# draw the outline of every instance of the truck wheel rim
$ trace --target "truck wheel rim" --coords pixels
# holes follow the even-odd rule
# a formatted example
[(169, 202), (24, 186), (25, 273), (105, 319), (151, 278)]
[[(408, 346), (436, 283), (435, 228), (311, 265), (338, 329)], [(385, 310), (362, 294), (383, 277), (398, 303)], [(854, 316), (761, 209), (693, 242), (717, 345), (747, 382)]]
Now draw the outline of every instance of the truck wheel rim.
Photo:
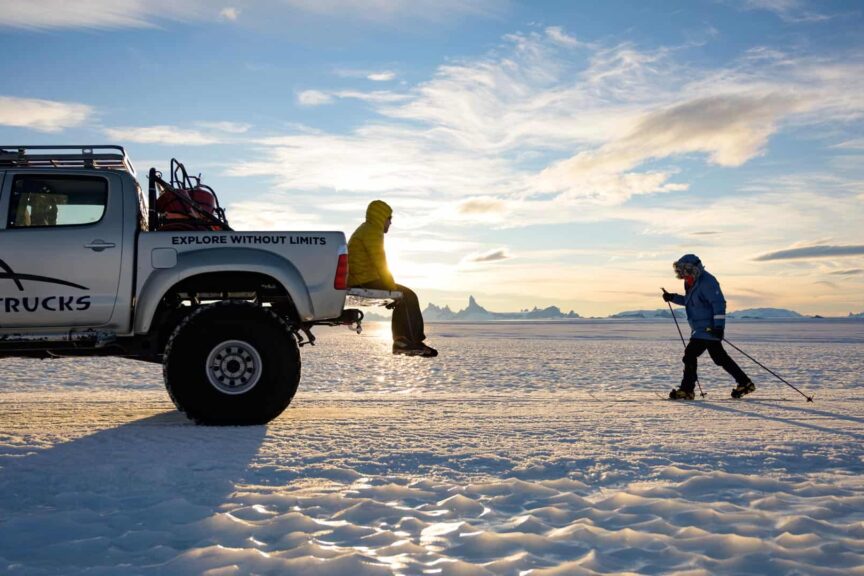
[(261, 357), (255, 348), (247, 342), (236, 340), (229, 340), (220, 343), (214, 347), (207, 358), (206, 369), (207, 378), (212, 386), (224, 394), (235, 395), (243, 394), (251, 390), (258, 382), (261, 376), (262, 364)]

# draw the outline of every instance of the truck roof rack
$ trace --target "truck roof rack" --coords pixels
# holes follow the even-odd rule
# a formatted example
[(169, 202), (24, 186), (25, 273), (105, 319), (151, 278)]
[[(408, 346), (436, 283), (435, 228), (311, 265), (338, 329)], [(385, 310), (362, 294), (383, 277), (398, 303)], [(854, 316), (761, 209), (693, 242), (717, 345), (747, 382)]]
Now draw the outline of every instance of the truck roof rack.
[(116, 145), (36, 145), (34, 146), (0, 146), (0, 168), (34, 168), (44, 168), (48, 167), (61, 168), (79, 168), (123, 170), (136, 177), (135, 170), (124, 148)]

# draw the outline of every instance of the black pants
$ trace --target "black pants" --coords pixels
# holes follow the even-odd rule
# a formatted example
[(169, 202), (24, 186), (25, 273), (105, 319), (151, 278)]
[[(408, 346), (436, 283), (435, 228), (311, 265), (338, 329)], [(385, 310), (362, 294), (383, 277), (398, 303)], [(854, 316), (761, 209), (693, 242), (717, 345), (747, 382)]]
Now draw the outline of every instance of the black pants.
[[(419, 343), (425, 341), (424, 323), (417, 295), (410, 288), (397, 284), (396, 290), (402, 292), (403, 296), (396, 304), (392, 311), (391, 328), (393, 340), (403, 339), (411, 343)], [(360, 288), (384, 290), (388, 289), (381, 283), (376, 281), (364, 284)]]
[(694, 391), (697, 375), (697, 358), (707, 349), (712, 360), (727, 371), (740, 385), (749, 381), (748, 377), (732, 358), (728, 354), (723, 347), (721, 341), (692, 338), (686, 347), (684, 356), (682, 360), (684, 364), (684, 371), (680, 389), (687, 391)]

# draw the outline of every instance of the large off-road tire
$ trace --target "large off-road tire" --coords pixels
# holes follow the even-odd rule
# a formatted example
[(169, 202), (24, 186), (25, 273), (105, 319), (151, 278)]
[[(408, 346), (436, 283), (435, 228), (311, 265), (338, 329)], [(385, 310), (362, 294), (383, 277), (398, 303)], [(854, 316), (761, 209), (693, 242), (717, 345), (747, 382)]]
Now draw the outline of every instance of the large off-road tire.
[(176, 407), (197, 423), (212, 425), (247, 425), (264, 424), (280, 415), (290, 403), (298, 387), (301, 369), (300, 355), (295, 337), (283, 320), (267, 309), (244, 301), (224, 301), (200, 307), (179, 324), (168, 340), (163, 357), (163, 372), (166, 388)]

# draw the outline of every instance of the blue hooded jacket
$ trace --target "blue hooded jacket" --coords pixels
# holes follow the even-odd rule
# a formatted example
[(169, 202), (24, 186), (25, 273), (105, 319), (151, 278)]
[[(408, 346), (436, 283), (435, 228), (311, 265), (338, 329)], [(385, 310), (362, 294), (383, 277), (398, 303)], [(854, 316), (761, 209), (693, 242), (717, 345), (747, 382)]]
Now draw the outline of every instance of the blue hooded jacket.
[(672, 300), (675, 304), (685, 306), (688, 322), (691, 328), (691, 338), (710, 340), (719, 340), (707, 331), (708, 328), (725, 329), (725, 322), (726, 302), (717, 279), (705, 270), (698, 257), (689, 253), (678, 260), (678, 264), (690, 264), (696, 273), (694, 284), (688, 288), (685, 281), (685, 296), (675, 295)]

